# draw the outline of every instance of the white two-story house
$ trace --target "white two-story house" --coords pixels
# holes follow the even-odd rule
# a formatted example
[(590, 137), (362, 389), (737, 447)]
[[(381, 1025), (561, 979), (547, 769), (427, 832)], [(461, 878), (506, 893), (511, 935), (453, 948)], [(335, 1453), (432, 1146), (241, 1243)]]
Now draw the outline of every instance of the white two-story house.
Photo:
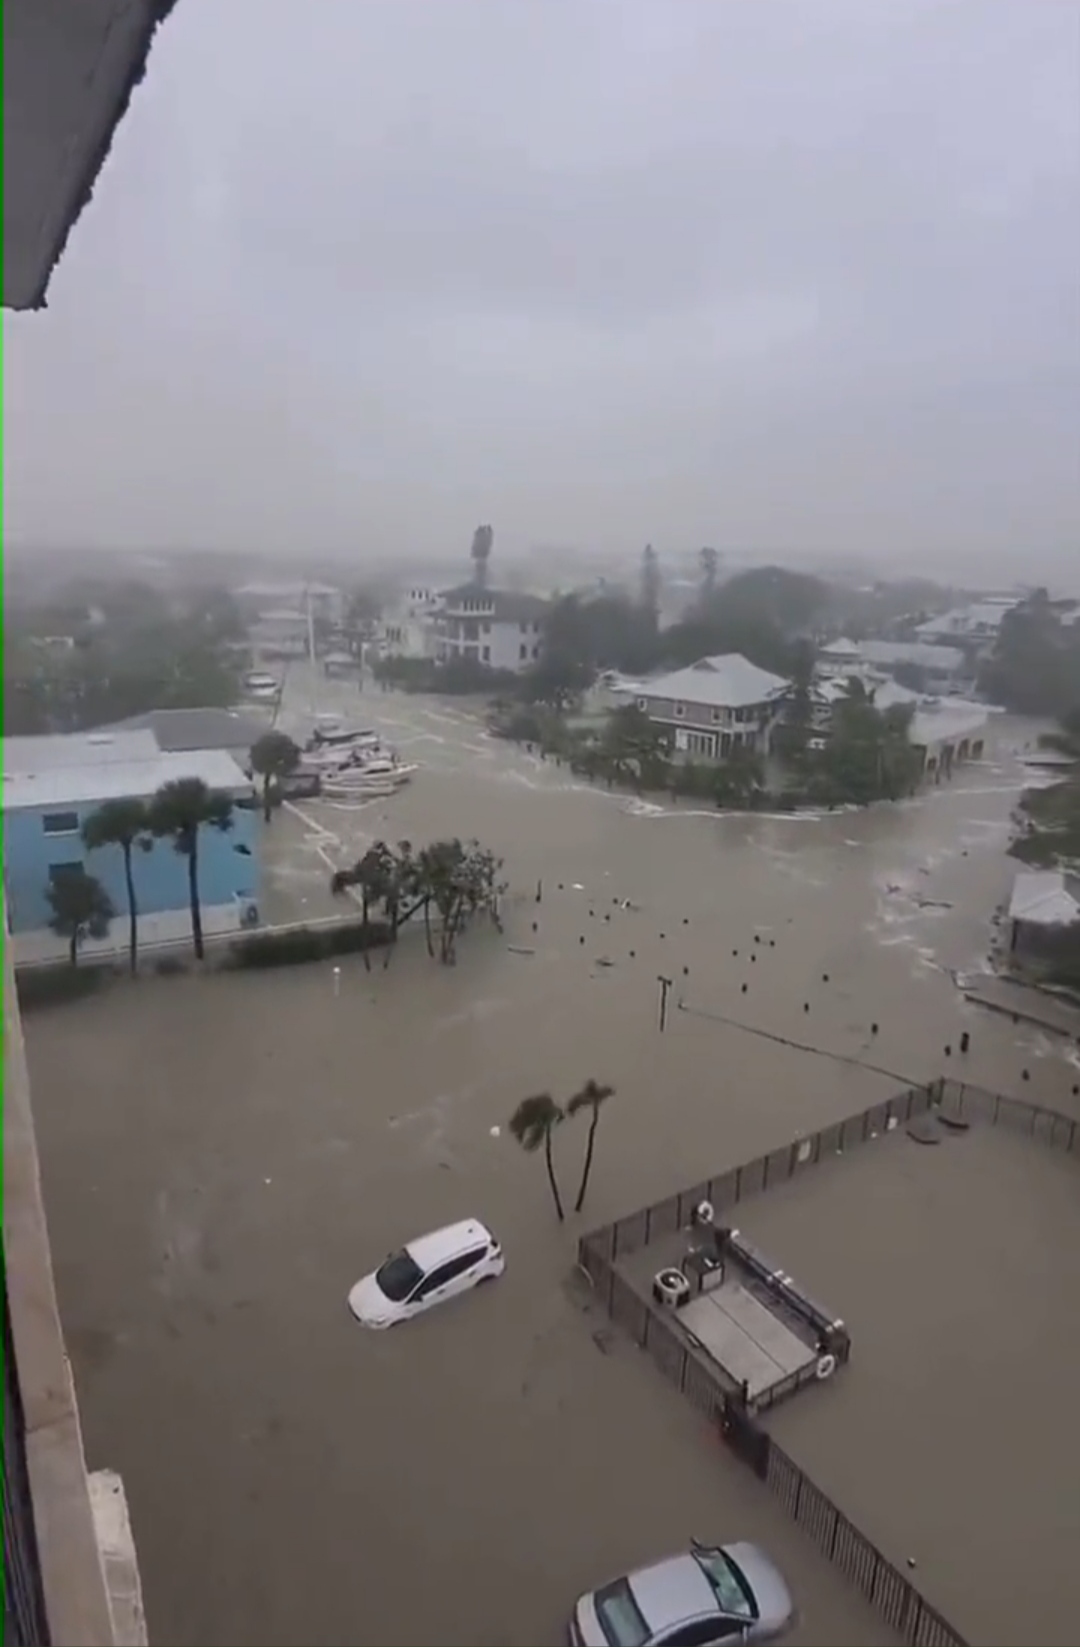
[(471, 583), (444, 592), (436, 620), (439, 660), (443, 662), (464, 659), (495, 669), (524, 673), (538, 662), (542, 654), (544, 627), (550, 603), (532, 594), (496, 590)]
[(790, 682), (755, 666), (738, 653), (703, 658), (691, 666), (640, 684), (636, 704), (656, 724), (672, 734), (675, 751), (695, 757), (726, 759), (736, 747), (745, 747), (762, 756), (768, 752), (770, 736), (782, 712)]

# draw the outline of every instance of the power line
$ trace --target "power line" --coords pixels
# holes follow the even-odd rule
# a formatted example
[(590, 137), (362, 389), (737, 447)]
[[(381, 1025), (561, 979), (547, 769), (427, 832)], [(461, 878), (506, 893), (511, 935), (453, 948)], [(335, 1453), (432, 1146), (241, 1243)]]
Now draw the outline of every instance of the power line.
[(879, 1075), (908, 1087), (921, 1087), (926, 1083), (898, 1073), (863, 1059), (834, 1052), (771, 1032), (704, 1008), (690, 1006), (681, 1000), (676, 1003), (679, 1010), (691, 1015), (710, 1020), (785, 1047)]

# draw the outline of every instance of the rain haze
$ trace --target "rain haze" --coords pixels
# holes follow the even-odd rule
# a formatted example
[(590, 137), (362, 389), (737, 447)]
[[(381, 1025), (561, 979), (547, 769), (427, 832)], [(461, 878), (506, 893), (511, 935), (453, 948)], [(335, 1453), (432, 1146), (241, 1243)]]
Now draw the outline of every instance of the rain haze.
[(1080, 13), (1073, 3), (778, 7), (706, 3), (573, 5), (551, 0), (455, 4), (186, 0), (167, 24), (41, 315), (5, 316), (9, 544), (460, 557), (476, 519), (493, 520), (505, 554), (547, 544), (604, 550), (711, 543), (781, 559), (853, 554), (884, 567), (1066, 579), (1077, 559), (1080, 486)]

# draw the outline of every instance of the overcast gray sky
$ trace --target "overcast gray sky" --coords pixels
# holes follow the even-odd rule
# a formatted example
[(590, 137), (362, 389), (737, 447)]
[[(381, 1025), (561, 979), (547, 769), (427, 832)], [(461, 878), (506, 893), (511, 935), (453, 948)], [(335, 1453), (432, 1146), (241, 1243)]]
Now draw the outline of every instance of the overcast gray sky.
[(5, 316), (7, 531), (19, 541), (465, 555), (477, 521), (494, 523), (497, 553), (543, 545), (748, 549), (773, 554), (862, 553), (895, 570), (909, 563), (995, 569), (1015, 553), (1019, 574), (1080, 572), (1080, 6), (1073, 0), (778, 0), (183, 0), (168, 23), (40, 316)]

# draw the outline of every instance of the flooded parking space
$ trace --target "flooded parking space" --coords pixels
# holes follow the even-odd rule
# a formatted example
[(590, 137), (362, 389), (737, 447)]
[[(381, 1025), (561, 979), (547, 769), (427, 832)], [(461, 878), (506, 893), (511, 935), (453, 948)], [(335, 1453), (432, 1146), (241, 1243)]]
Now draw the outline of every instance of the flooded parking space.
[[(31, 1057), (61, 1302), (81, 1393), (88, 1457), (123, 1471), (137, 1531), (152, 1639), (166, 1643), (557, 1643), (576, 1593), (695, 1536), (755, 1538), (775, 1554), (799, 1600), (803, 1644), (888, 1642), (893, 1638), (641, 1355), (613, 1341), (601, 1314), (568, 1293), (575, 1230), (555, 1225), (540, 1165), (491, 1129), (541, 1070), (541, 1033), (512, 1020), (521, 1048), (512, 1067), (505, 1047), (496, 1088), (436, 987), (449, 976), (416, 954), (385, 987), (411, 997), (421, 1051), (399, 1044), (355, 967), (337, 998), (319, 967), (272, 975), (146, 980), (135, 1015), (125, 991), (30, 1022)], [(403, 1238), (472, 1212), (490, 1221), (504, 1243), (508, 1273), (496, 1284), (386, 1334), (364, 1333), (344, 1306), (349, 1285)], [(627, 1126), (610, 1143), (645, 1175), (649, 1133), (664, 1122), (656, 1094), (627, 1095)], [(580, 1135), (559, 1152), (565, 1175), (580, 1163)], [(77, 1110), (71, 1107), (71, 1069), (81, 1069)]]

